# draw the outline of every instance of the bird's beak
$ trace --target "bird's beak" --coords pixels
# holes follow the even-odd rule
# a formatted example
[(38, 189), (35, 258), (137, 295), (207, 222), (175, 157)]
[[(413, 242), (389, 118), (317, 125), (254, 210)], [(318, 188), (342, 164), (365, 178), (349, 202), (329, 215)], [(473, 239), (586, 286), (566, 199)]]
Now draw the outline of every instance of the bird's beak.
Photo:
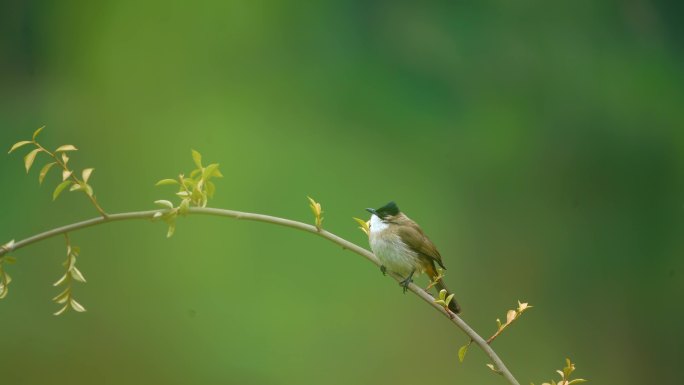
[(371, 208), (366, 208), (366, 211), (370, 212), (372, 214), (377, 216), (378, 215), (375, 209)]

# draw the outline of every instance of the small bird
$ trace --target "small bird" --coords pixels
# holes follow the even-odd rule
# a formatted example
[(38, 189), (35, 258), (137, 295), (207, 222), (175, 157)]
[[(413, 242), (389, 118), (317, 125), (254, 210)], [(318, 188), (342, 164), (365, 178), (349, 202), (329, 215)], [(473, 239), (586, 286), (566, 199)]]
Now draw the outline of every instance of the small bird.
[[(372, 214), (369, 225), (370, 229), (369, 238), (371, 249), (381, 262), (381, 271), (385, 274), (388, 269), (404, 278), (400, 283), (405, 293), (415, 273), (427, 273), (431, 280), (435, 280), (438, 276), (435, 263), (446, 270), (439, 252), (433, 243), (423, 232), (419, 225), (401, 212), (395, 202), (391, 202), (378, 209), (366, 208)], [(455, 313), (460, 313), (460, 307), (453, 298), (449, 305), (450, 310)], [(451, 293), (440, 277), (435, 284), (438, 291), (443, 289)]]

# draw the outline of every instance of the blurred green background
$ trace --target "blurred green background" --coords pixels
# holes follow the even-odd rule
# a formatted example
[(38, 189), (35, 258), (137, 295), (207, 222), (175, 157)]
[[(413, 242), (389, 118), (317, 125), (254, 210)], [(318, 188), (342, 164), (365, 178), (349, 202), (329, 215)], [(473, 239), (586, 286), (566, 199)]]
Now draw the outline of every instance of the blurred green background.
[[(199, 149), (207, 160), (221, 163), (224, 175), (212, 206), (265, 213), (311, 222), (307, 194), (323, 203), (326, 228), (365, 247), (368, 243), (351, 218), (392, 200), (421, 225), (439, 247), (448, 269), (446, 279), (464, 308), (463, 317), (484, 336), (494, 332), (496, 319), (520, 299), (536, 306), (493, 345), (522, 384), (553, 379), (567, 356), (577, 362), (577, 375), (598, 384), (674, 383), (681, 379), (684, 253), (684, 94), (682, 2), (625, 1), (333, 2), (136, 1), (62, 2), (8, 0), (0, 5), (0, 144), (6, 148), (47, 124), (40, 140), (52, 147), (71, 142), (80, 148), (71, 161), (77, 167), (96, 167), (92, 183), (102, 205), (110, 212), (151, 209), (153, 200), (172, 198), (172, 188), (154, 188), (155, 181), (192, 169), (190, 148)], [(478, 349), (471, 349), (464, 365), (457, 362), (457, 349), (467, 341), (461, 332), (361, 258), (309, 234), (263, 224), (206, 217), (181, 219), (175, 236), (167, 241), (163, 224), (142, 222), (113, 223), (72, 234), (73, 242), (83, 248), (79, 264), (89, 282), (74, 289), (89, 312), (55, 317), (53, 282), (62, 274), (63, 239), (57, 238), (17, 251), (10, 294), (0, 305), (0, 381), (4, 384), (416, 384), (501, 384)], [(0, 160), (3, 183), (0, 228), (3, 242), (97, 215), (81, 194), (68, 194), (51, 203), (56, 173), (39, 187), (36, 166), (26, 178), (21, 159), (24, 150)]]

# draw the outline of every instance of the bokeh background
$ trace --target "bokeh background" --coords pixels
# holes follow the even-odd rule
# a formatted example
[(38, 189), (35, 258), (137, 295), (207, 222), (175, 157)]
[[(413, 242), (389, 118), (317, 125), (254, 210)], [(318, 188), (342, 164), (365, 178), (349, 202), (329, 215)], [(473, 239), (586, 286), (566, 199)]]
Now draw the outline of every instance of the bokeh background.
[[(52, 148), (69, 142), (80, 147), (71, 160), (76, 167), (96, 167), (92, 183), (102, 205), (110, 212), (151, 209), (154, 200), (173, 198), (171, 187), (153, 187), (156, 181), (191, 169), (190, 148), (200, 150), (206, 160), (220, 163), (225, 176), (211, 205), (311, 221), (306, 195), (323, 202), (326, 228), (363, 246), (368, 243), (351, 218), (392, 200), (422, 225), (441, 250), (448, 269), (446, 278), (464, 308), (463, 317), (484, 336), (492, 333), (499, 318), (520, 299), (536, 306), (494, 344), (521, 383), (549, 381), (568, 356), (578, 363), (577, 375), (598, 384), (676, 383), (681, 377), (684, 305), (684, 95), (682, 3), (662, 1), (503, 1), (447, 2), (340, 1), (312, 3), (288, 1), (5, 1), (0, 6), (0, 144), (6, 148), (46, 124), (41, 140)], [(0, 305), (0, 377), (3, 384), (414, 384), (418, 383), (501, 384), (478, 349), (471, 349), (464, 364), (458, 364), (457, 349), (467, 341), (462, 333), (361, 258), (309, 234), (262, 224), (206, 217), (180, 219), (175, 237), (166, 240), (164, 224), (141, 222), (113, 223), (72, 234), (73, 242), (83, 248), (79, 264), (89, 282), (74, 289), (89, 312), (55, 317), (53, 282), (62, 274), (63, 239), (53, 239), (17, 251), (10, 294)], [(81, 194), (67, 194), (51, 202), (56, 173), (39, 187), (36, 165), (27, 178), (21, 160), (24, 150), (1, 159), (0, 233), (3, 242), (97, 215)]]

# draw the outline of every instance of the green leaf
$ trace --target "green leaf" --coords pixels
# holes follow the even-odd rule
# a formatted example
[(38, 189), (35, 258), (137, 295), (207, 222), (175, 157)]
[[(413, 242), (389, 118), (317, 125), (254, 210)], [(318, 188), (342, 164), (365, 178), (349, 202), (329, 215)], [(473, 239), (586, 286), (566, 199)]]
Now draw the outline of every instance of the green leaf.
[(73, 309), (78, 312), (85, 312), (86, 310), (82, 305), (72, 298), (70, 301), (69, 301), (72, 308)]
[(86, 281), (83, 275), (78, 268), (74, 267), (73, 267), (70, 272), (72, 277), (77, 281), (85, 283)]
[(183, 215), (187, 214), (188, 211), (190, 206), (190, 200), (188, 199), (183, 199), (180, 205), (179, 206), (179, 211), (178, 209), (179, 214)]
[(16, 143), (15, 143), (8, 152), (8, 154), (21, 147), (27, 144), (33, 143), (30, 141), (21, 141)]
[(207, 194), (209, 198), (213, 198), (214, 194), (215, 194), (216, 188), (214, 183), (209, 181), (206, 185), (207, 190)]
[(68, 287), (65, 289), (59, 294), (51, 299), (55, 302), (61, 304), (65, 303), (68, 299), (71, 289), (72, 288)]
[(73, 171), (69, 170), (63, 170), (62, 173), (62, 180), (64, 181), (66, 180), (72, 175)]
[(35, 159), (37, 154), (41, 151), (43, 151), (40, 149), (35, 149), (30, 152), (24, 157), (24, 161), (27, 174), (28, 173)]
[(77, 149), (75, 146), (71, 145), (62, 145), (55, 150), (55, 153), (60, 152), (73, 151), (77, 151)]
[(167, 233), (167, 238), (169, 238), (174, 234), (175, 230), (175, 222), (170, 222), (169, 225)]
[(2, 258), (3, 262), (5, 262), (9, 264), (12, 264), (16, 263), (16, 258), (12, 256), (6, 256)]
[(202, 179), (207, 180), (211, 177), (214, 176), (215, 172), (218, 170), (219, 164), (215, 163), (208, 165), (203, 171), (202, 175)]
[(63, 190), (71, 184), (72, 184), (72, 181), (68, 180), (61, 182), (55, 189), (53, 193), (53, 201), (57, 199), (60, 194), (61, 194)]
[(56, 316), (58, 316), (62, 314), (68, 309), (68, 305), (64, 305), (61, 309), (54, 313), (52, 313)]
[(155, 184), (155, 186), (170, 185), (176, 185), (180, 183), (177, 180), (173, 179), (162, 179)]
[(202, 166), (201, 160), (202, 162), (202, 157), (200, 153), (193, 149), (192, 150), (192, 157), (195, 164), (195, 165), (200, 169), (204, 168)]
[(53, 286), (58, 286), (62, 284), (66, 281), (68, 277), (67, 274), (64, 274), (59, 280), (54, 283), (53, 282)]
[(588, 380), (584, 379), (576, 379), (569, 381), (568, 385), (572, 385), (581, 383), (588, 382)]
[(84, 189), (83, 185), (75, 183), (74, 183), (69, 190), (70, 191), (80, 191)]
[(84, 183), (87, 183), (94, 170), (94, 168), (87, 168), (82, 171), (82, 179)]
[(56, 163), (57, 162), (53, 162), (46, 164), (41, 170), (39, 176), (39, 183), (42, 184), (46, 176), (49, 171)]
[(154, 203), (162, 207), (168, 208), (171, 209), (173, 208), (173, 203), (167, 200), (158, 200), (154, 202)]
[(46, 126), (43, 126), (39, 128), (33, 133), (33, 138), (32, 136), (33, 141), (35, 141), (37, 137), (40, 133), (45, 127)]
[(459, 361), (462, 363), (463, 362), (467, 352), (470, 344), (466, 344), (461, 347), (458, 352)]

